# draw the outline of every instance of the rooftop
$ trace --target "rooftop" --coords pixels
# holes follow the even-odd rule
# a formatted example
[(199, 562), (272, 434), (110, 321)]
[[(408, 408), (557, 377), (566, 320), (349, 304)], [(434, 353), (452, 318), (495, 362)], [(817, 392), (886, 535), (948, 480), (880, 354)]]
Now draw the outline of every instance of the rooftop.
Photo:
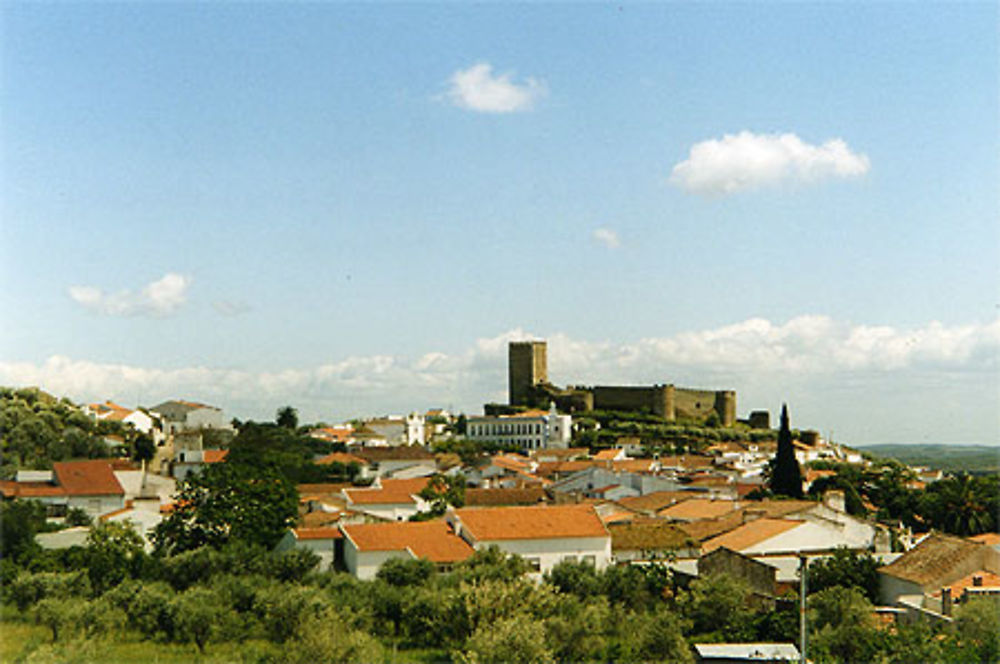
[(715, 518), (738, 509), (740, 503), (730, 500), (716, 500), (704, 498), (691, 498), (678, 503), (659, 511), (658, 515), (668, 519), (686, 521), (692, 521)]
[(53, 473), (59, 485), (69, 495), (124, 495), (124, 490), (115, 475), (109, 462), (105, 460), (86, 460), (84, 461), (59, 462), (53, 463)]
[(406, 504), (416, 502), (414, 496), (426, 487), (429, 477), (410, 479), (382, 479), (380, 488), (371, 487), (367, 488), (345, 489), (344, 493), (352, 504), (365, 505), (390, 504)]
[(879, 569), (879, 572), (925, 586), (933, 584), (942, 585), (955, 579), (950, 578), (952, 568), (972, 556), (978, 555), (984, 545), (961, 538), (937, 533), (933, 533), (919, 544), (890, 564)]
[(438, 521), (343, 525), (342, 529), (345, 535), (359, 551), (392, 551), (409, 550), (414, 556), (437, 562), (455, 562), (463, 560), (472, 555), (473, 549), (464, 541), (455, 535), (448, 523), (438, 520)]
[(596, 537), (608, 537), (608, 532), (591, 504), (580, 505), (484, 508), (466, 508), (455, 510), (455, 515), (462, 525), (478, 541)]
[(804, 522), (783, 519), (759, 518), (744, 524), (730, 531), (714, 537), (703, 543), (702, 550), (706, 553), (720, 547), (725, 547), (737, 552), (742, 551), (796, 527), (802, 526)]

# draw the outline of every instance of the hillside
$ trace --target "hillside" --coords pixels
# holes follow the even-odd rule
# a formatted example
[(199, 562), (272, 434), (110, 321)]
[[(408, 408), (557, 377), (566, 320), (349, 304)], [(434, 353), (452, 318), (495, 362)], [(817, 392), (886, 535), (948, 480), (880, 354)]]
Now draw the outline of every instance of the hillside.
[(991, 446), (928, 444), (878, 444), (880, 445), (858, 446), (859, 450), (876, 456), (892, 458), (909, 465), (925, 466), (950, 472), (968, 472), (976, 474), (995, 473), (1000, 472), (1000, 448)]

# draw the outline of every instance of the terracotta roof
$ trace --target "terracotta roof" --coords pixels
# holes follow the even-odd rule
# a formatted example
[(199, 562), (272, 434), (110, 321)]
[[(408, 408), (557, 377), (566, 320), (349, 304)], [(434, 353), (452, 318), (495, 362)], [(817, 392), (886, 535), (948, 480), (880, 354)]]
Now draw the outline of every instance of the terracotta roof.
[(659, 511), (657, 515), (669, 519), (687, 521), (693, 521), (718, 517), (738, 509), (739, 505), (735, 501), (727, 500), (715, 500), (703, 498), (692, 498), (681, 502)]
[(651, 459), (627, 459), (610, 462), (613, 470), (617, 471), (636, 472), (640, 473), (647, 472), (653, 472), (655, 467), (656, 461)]
[(53, 473), (58, 483), (68, 495), (124, 495), (124, 490), (112, 471), (111, 465), (106, 460), (85, 460), (87, 461), (57, 462), (53, 464)]
[(530, 505), (544, 501), (546, 497), (545, 491), (540, 487), (527, 487), (523, 488), (469, 488), (465, 490), (465, 505), (470, 506)]
[(577, 457), (585, 457), (589, 456), (589, 448), (582, 447), (576, 448), (555, 448), (536, 450), (531, 452), (531, 457), (536, 460), (546, 458), (552, 458), (558, 460), (571, 460)]
[(303, 483), (297, 485), (297, 490), (300, 496), (307, 495), (319, 495), (340, 494), (344, 489), (359, 488), (362, 487), (355, 487), (351, 482), (339, 482), (337, 483)]
[(338, 539), (342, 539), (343, 535), (338, 527), (300, 527), (292, 530), (296, 539), (301, 540)]
[(804, 479), (808, 484), (818, 479), (826, 477), (831, 477), (836, 475), (836, 471), (830, 470), (824, 470), (806, 469)]
[(340, 442), (346, 442), (353, 436), (353, 429), (345, 427), (325, 427), (310, 431), (309, 436), (326, 440), (334, 440)]
[(734, 529), (742, 525), (745, 519), (745, 513), (750, 512), (769, 518), (779, 518), (819, 506), (817, 502), (801, 500), (764, 500), (744, 502), (740, 509), (712, 519), (705, 519), (681, 524), (680, 526), (694, 538), (703, 541)]
[(703, 492), (679, 491), (659, 491), (640, 496), (620, 498), (617, 502), (621, 505), (629, 509), (639, 511), (647, 511), (654, 512), (674, 504), (682, 500), (688, 499), (694, 496), (704, 495)]
[(1000, 533), (991, 532), (969, 537), (968, 539), (974, 542), (995, 546), (1000, 545)]
[(879, 569), (880, 573), (914, 582), (922, 586), (933, 584), (939, 585), (950, 582), (951, 570), (970, 557), (978, 555), (985, 545), (960, 538), (933, 532), (918, 545), (898, 558), (890, 564)]
[(414, 445), (415, 446), (375, 447), (351, 447), (350, 453), (361, 458), (370, 463), (375, 463), (385, 461), (398, 461), (421, 460), (434, 461), (434, 456), (422, 447)]
[(228, 450), (203, 450), (203, 463), (217, 463), (223, 461), (228, 454)]
[(714, 458), (709, 456), (696, 455), (667, 456), (661, 456), (659, 460), (661, 467), (668, 468), (680, 468), (685, 469), (706, 468), (711, 467), (714, 463)]
[(334, 512), (318, 511), (305, 513), (299, 518), (300, 526), (306, 528), (314, 528), (326, 526), (338, 522), (344, 513), (339, 511)]
[(344, 493), (349, 499), (350, 503), (367, 505), (380, 504), (408, 504), (416, 502), (413, 496), (421, 491), (429, 481), (428, 477), (411, 479), (381, 479), (381, 488), (367, 488), (345, 489)]
[(781, 519), (761, 518), (744, 524), (730, 531), (703, 542), (702, 551), (706, 553), (720, 547), (724, 547), (739, 552), (796, 527), (802, 526), (804, 522)]
[(33, 498), (53, 496), (61, 496), (66, 495), (65, 490), (61, 487), (49, 482), (18, 482), (11, 480), (0, 480), (0, 493), (7, 498)]
[(466, 508), (454, 511), (461, 524), (479, 541), (593, 537), (604, 537), (609, 534), (592, 505), (520, 507), (480, 508)]
[(669, 550), (681, 548), (696, 543), (681, 529), (675, 525), (658, 520), (646, 518), (633, 521), (629, 523), (609, 523), (608, 528), (611, 535), (613, 551), (638, 550)]
[(496, 455), (491, 458), (490, 463), (495, 466), (509, 470), (520, 472), (530, 472), (532, 464), (530, 459), (521, 455), (515, 454), (505, 454), (501, 455)]
[(444, 563), (464, 560), (473, 554), (473, 548), (455, 534), (447, 522), (439, 520), (423, 522), (401, 522), (378, 524), (360, 524), (346, 525), (342, 527), (344, 534), (359, 551), (392, 551), (409, 550), (414, 556), (436, 562)]
[[(957, 598), (961, 596), (966, 589), (978, 587), (989, 588), (995, 588), (1000, 587), (1000, 575), (987, 570), (981, 569), (970, 574), (948, 585), (951, 590), (951, 594), (953, 598)], [(932, 593), (935, 596), (940, 596), (941, 591), (939, 589)], [(978, 577), (979, 583), (974, 582)]]
[(590, 460), (579, 460), (575, 461), (568, 461), (546, 462), (539, 463), (534, 473), (542, 477), (546, 477), (558, 474), (565, 474), (577, 472), (595, 466), (597, 462)]
[(622, 450), (618, 449), (606, 449), (601, 451), (593, 457), (596, 460), (615, 460), (618, 455), (622, 453)]
[(322, 457), (314, 462), (318, 465), (327, 465), (335, 463), (339, 463), (345, 465), (355, 463), (363, 466), (367, 464), (366, 460), (358, 456), (342, 452), (335, 452)]

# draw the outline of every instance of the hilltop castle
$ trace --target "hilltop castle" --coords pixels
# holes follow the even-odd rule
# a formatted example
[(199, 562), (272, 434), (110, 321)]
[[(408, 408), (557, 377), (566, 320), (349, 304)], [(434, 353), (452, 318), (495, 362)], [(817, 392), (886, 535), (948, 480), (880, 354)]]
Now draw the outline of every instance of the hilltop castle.
[(545, 341), (510, 342), (508, 360), (509, 405), (514, 406), (546, 406), (553, 401), (561, 410), (572, 412), (595, 410), (620, 410), (649, 412), (674, 422), (678, 417), (696, 420), (705, 420), (712, 412), (716, 413), (722, 426), (733, 426), (736, 421), (736, 392), (731, 390), (714, 391), (680, 388), (670, 384), (658, 384), (650, 386), (569, 386), (561, 389), (549, 382), (547, 372), (547, 345)]

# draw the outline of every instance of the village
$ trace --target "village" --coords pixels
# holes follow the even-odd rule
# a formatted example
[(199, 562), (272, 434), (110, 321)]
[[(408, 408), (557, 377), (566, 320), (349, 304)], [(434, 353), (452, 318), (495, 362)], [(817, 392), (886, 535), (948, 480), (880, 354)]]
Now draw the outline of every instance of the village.
[[(966, 537), (903, 523), (836, 480), (839, 468), (868, 473), (878, 462), (856, 449), (827, 440), (810, 429), (791, 433), (784, 408), (779, 431), (771, 430), (769, 413), (756, 411), (745, 422), (734, 421), (735, 394), (727, 412), (717, 412), (718, 399), (700, 413), (670, 412), (665, 419), (686, 423), (687, 443), (654, 446), (641, 435), (616, 435), (610, 445), (594, 447), (577, 443), (600, 427), (590, 410), (559, 409), (554, 397), (545, 408), (535, 407), (557, 390), (547, 382), (543, 348), (523, 363), (523, 344), (510, 344), (510, 404), (487, 404), (484, 415), (464, 415), (437, 409), (298, 429), (316, 445), (311, 463), (321, 469), (336, 469), (344, 481), (297, 483), (297, 516), (273, 546), (273, 552), (308, 551), (317, 571), (346, 573), (361, 581), (375, 580), (387, 561), (424, 561), (445, 574), (476, 554), (493, 548), (524, 561), (527, 578), (539, 582), (567, 563), (588, 565), (598, 572), (621, 566), (662, 567), (682, 586), (713, 575), (728, 575), (748, 587), (755, 606), (772, 607), (795, 601), (810, 567), (847, 554), (868, 556), (878, 565), (873, 618), (885, 627), (917, 621), (945, 626), (953, 621), (955, 609), (978, 597), (1000, 594), (1000, 536), (994, 531)], [(34, 536), (45, 551), (87, 546), (97, 524), (118, 523), (135, 530), (148, 553), (154, 550), (157, 529), (179, 509), (188, 509), (178, 491), (215, 465), (224, 465), (244, 423), (232, 422), (220, 407), (174, 399), (149, 408), (130, 409), (110, 401), (82, 406), (81, 412), (95, 422), (117, 422), (153, 442), (153, 453), (138, 461), (125, 457), (56, 461), (49, 470), (19, 469), (13, 478), (0, 482), (4, 502), (33, 500), (43, 505), (49, 522), (63, 526)], [(700, 661), (754, 661), (764, 651), (773, 661), (798, 660), (803, 643), (738, 643), (694, 645)], [(774, 495), (769, 485), (783, 432), (788, 436), (801, 474), (798, 495)], [(917, 491), (947, 478), (940, 470), (906, 467), (906, 488)], [(706, 419), (726, 420), (732, 435), (697, 438)], [(294, 408), (280, 409), (277, 419), (298, 428)], [(107, 436), (109, 449), (123, 446), (123, 436)]]

